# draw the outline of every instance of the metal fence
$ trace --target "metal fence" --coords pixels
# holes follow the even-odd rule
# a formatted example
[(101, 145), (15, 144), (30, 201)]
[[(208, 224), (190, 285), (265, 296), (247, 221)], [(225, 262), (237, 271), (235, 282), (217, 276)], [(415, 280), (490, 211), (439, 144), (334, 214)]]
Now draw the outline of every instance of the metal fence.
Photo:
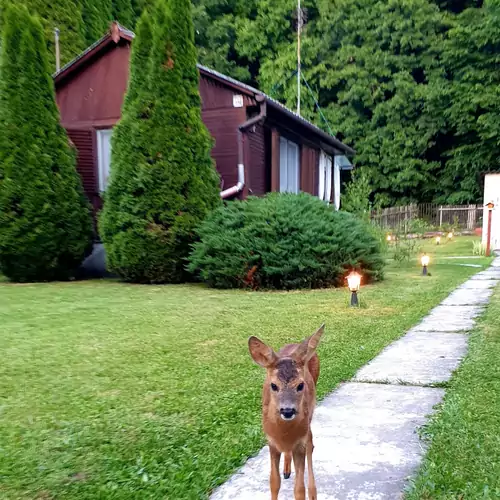
[(418, 219), (425, 220), (429, 225), (438, 229), (444, 226), (454, 226), (461, 230), (473, 230), (478, 227), (482, 227), (483, 205), (441, 205), (428, 203), (426, 204), (414, 204), (403, 206), (385, 208), (371, 213), (371, 220), (376, 224), (385, 229), (407, 229), (410, 221)]

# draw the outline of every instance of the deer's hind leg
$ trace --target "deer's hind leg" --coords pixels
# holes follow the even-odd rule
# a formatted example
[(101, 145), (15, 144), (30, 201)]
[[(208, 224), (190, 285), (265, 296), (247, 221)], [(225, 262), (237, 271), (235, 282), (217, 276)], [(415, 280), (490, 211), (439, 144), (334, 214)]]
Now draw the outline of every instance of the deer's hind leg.
[(292, 454), (290, 451), (289, 453), (285, 453), (284, 464), (284, 479), (289, 479), (291, 475), (291, 470)]

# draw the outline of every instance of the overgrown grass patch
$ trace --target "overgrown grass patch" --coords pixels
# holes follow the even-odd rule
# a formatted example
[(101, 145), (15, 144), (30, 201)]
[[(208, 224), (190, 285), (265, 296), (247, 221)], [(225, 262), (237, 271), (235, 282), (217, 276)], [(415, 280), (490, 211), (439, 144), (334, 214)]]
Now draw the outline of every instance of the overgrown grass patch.
[(202, 500), (263, 444), (260, 420), (261, 369), (252, 363), (247, 350), (247, 337), (255, 334), (276, 347), (304, 338), (325, 321), (327, 329), (319, 349), (322, 365), (318, 396), (323, 397), (416, 323), (457, 285), (479, 270), (436, 257), (432, 261), (430, 277), (423, 277), (418, 262), (400, 266), (390, 265), (383, 282), (361, 288), (362, 309), (348, 308), (349, 295), (346, 289), (329, 289), (301, 292), (256, 292), (211, 290), (201, 286), (150, 286), (128, 285), (110, 281), (16, 285), (0, 282), (0, 499), (143, 499)]
[(451, 381), (441, 410), (425, 429), (425, 434), (430, 441), (430, 448), (419, 473), (410, 492), (407, 496), (407, 500), (448, 500), (455, 499), (472, 500), (500, 498), (500, 297), (500, 289), (497, 288), (488, 309), (471, 335), (469, 354)]

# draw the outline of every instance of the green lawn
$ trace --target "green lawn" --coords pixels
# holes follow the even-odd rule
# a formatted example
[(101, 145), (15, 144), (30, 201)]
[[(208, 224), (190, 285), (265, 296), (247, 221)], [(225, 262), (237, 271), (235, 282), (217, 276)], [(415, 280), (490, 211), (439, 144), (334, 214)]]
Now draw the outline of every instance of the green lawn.
[[(432, 240), (426, 243), (431, 256), (430, 277), (422, 277), (417, 261), (401, 266), (390, 264), (385, 282), (363, 288), (360, 293), (361, 309), (348, 308), (349, 295), (345, 289), (274, 293), (211, 290), (200, 286), (136, 286), (107, 281), (22, 285), (0, 283), (0, 499), (26, 499), (202, 499), (263, 444), (260, 422), (261, 369), (253, 364), (247, 352), (247, 338), (254, 333), (276, 347), (305, 337), (325, 321), (327, 327), (319, 352), (323, 363), (318, 395), (323, 396), (416, 323), (454, 287), (479, 269), (457, 265), (461, 261), (441, 259), (445, 254), (471, 254), (472, 240), (463, 238), (436, 249)], [(473, 261), (485, 265), (490, 261), (482, 258)]]
[(441, 412), (437, 414), (425, 432), (431, 440), (431, 445), (427, 456), (416, 480), (414, 488), (408, 496), (406, 500), (442, 500), (461, 499), (465, 500), (500, 499), (500, 288), (497, 288), (492, 300), (478, 326), (471, 335), (469, 355), (455, 375), (448, 390)]

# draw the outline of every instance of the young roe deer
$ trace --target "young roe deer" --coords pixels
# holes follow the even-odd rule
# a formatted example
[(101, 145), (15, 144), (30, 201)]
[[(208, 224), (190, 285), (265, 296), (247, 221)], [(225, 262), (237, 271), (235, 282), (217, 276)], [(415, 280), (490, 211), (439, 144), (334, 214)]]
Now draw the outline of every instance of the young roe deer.
[(285, 454), (284, 479), (290, 478), (292, 456), (296, 475), (294, 489), (295, 500), (305, 500), (305, 483), (304, 478), (306, 455), (308, 468), (308, 492), (309, 500), (317, 500), (317, 491), (312, 466), (313, 438), (310, 426), (316, 402), (316, 386), (319, 375), (320, 365), (316, 349), (324, 330), (324, 324), (314, 334), (298, 344), (287, 344), (278, 353), (254, 336), (248, 340), (250, 354), (255, 362), (266, 369), (266, 377), (263, 387), (262, 400), (263, 404), (262, 413), (264, 431), (267, 437), (270, 450), (271, 466), (270, 480), (271, 500), (277, 500), (281, 484), (279, 468), (281, 455)]

